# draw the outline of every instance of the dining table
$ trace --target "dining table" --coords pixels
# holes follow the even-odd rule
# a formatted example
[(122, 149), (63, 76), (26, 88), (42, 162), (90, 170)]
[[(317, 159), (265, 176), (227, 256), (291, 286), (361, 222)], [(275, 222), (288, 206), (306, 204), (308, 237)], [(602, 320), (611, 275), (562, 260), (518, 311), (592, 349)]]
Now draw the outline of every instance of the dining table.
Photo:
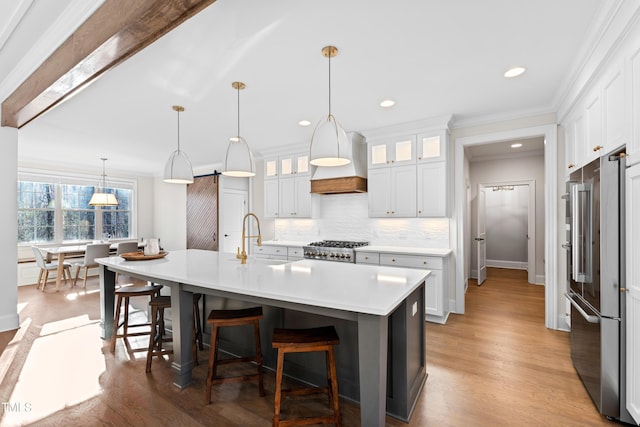
[[(408, 422), (426, 380), (424, 319), (425, 283), (429, 270), (327, 262), (319, 260), (286, 261), (261, 259), (250, 257), (244, 265), (232, 254), (193, 249), (170, 251), (163, 258), (130, 260), (117, 256), (95, 259), (100, 266), (101, 337), (106, 340), (111, 338), (114, 319), (115, 273), (125, 274), (170, 288), (174, 385), (183, 389), (191, 384), (194, 362), (192, 358), (193, 294), (199, 293), (222, 299), (230, 299), (250, 304), (257, 304), (284, 310), (355, 323), (357, 331), (351, 343), (357, 356), (357, 365), (352, 368), (359, 382), (360, 423), (364, 426), (384, 426), (387, 413)], [(392, 372), (387, 385), (389, 368)]]
[[(56, 277), (56, 293), (60, 290), (61, 281), (63, 277), (64, 261), (67, 257), (79, 255), (85, 255), (87, 244), (80, 244), (76, 245), (64, 245), (39, 248), (47, 254), (45, 259), (47, 263), (51, 262), (55, 257), (57, 259), (58, 265)], [(110, 243), (110, 252), (113, 252), (117, 251), (118, 242)], [(100, 241), (93, 243), (101, 243)]]

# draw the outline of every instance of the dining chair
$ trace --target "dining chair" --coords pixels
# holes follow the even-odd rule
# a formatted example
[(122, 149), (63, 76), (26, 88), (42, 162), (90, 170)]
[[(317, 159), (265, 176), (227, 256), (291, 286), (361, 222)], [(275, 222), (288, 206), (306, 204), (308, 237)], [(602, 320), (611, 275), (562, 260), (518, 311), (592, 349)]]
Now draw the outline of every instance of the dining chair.
[(138, 249), (138, 242), (136, 241), (133, 241), (129, 242), (121, 242), (117, 244), (116, 255), (120, 255), (124, 253), (136, 252)]
[[(58, 267), (58, 261), (46, 262), (44, 256), (39, 248), (35, 246), (31, 246), (36, 260), (36, 265), (40, 268), (37, 281), (37, 285), (36, 289), (40, 288), (41, 280), (42, 282), (42, 291), (44, 291), (46, 284), (48, 280), (49, 271), (57, 271)], [(67, 281), (67, 277), (71, 280), (71, 264), (67, 262), (63, 262), (63, 275), (66, 285)]]
[(73, 284), (74, 287), (77, 282), (79, 275), (80, 270), (84, 269), (83, 277), (84, 275), (83, 287), (86, 288), (86, 282), (89, 268), (96, 268), (99, 266), (95, 260), (97, 258), (109, 257), (110, 243), (99, 243), (97, 244), (88, 244), (86, 248), (84, 259), (82, 263), (78, 263)]

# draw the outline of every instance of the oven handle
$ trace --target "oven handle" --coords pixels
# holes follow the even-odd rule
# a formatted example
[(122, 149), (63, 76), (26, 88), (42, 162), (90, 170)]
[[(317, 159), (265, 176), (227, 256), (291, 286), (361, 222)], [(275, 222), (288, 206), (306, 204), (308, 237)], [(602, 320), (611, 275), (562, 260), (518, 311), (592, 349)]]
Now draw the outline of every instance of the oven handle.
[(571, 296), (566, 293), (564, 293), (564, 295), (569, 301), (572, 305), (583, 317), (587, 322), (592, 323), (600, 323), (600, 319), (598, 316), (594, 315), (589, 315), (575, 302)]

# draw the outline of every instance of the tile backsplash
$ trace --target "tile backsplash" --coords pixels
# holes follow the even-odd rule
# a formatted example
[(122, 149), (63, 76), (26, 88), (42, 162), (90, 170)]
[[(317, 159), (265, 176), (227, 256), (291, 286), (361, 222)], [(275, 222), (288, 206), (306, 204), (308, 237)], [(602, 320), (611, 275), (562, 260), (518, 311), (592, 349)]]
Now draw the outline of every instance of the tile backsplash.
[(369, 218), (367, 193), (363, 194), (312, 195), (312, 205), (313, 219), (281, 219), (275, 220), (274, 238), (278, 240), (284, 240), (308, 242), (326, 239), (333, 240), (366, 241), (376, 245), (405, 246), (435, 248), (450, 248), (449, 218), (424, 219), (420, 218)]

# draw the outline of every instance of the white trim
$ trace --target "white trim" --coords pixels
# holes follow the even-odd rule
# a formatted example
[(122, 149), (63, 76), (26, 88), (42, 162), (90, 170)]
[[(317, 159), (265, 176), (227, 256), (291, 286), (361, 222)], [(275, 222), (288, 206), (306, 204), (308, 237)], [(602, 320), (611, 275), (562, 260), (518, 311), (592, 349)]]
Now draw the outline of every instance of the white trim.
[(464, 212), (466, 208), (465, 200), (464, 171), (465, 146), (496, 142), (530, 137), (545, 136), (545, 154), (544, 158), (545, 180), (545, 276), (549, 282), (545, 289), (545, 324), (547, 328), (558, 329), (558, 313), (557, 248), (558, 243), (556, 214), (557, 208), (557, 187), (558, 183), (557, 164), (557, 125), (553, 124), (463, 137), (455, 139), (454, 171), (456, 219), (455, 235), (456, 247), (455, 253), (456, 261), (456, 280), (455, 284), (456, 306), (456, 312), (462, 314), (465, 310), (465, 285), (464, 268), (466, 261), (464, 255)]
[(79, 26), (83, 23), (103, 4), (105, 0), (71, 0), (65, 10), (60, 14), (55, 22), (49, 27), (45, 31), (35, 44), (29, 50), (9, 73), (0, 85), (0, 99), (6, 99), (18, 87), (23, 83), (25, 79), (35, 71), (42, 63), (47, 58), (65, 41), (74, 33)]
[(536, 284), (541, 285), (545, 285), (545, 276), (543, 275), (536, 275), (535, 285)]
[(0, 316), (0, 332), (15, 330), (19, 328), (19, 318), (18, 313), (4, 316)]
[(519, 261), (497, 260), (490, 260), (488, 259), (486, 263), (487, 267), (500, 268), (508, 269), (527, 270), (528, 265), (527, 262)]
[(5, 23), (4, 27), (0, 33), (0, 50), (2, 49), (7, 41), (11, 36), (18, 25), (22, 20), (32, 4), (34, 0), (17, 0), (14, 9), (9, 18)]

